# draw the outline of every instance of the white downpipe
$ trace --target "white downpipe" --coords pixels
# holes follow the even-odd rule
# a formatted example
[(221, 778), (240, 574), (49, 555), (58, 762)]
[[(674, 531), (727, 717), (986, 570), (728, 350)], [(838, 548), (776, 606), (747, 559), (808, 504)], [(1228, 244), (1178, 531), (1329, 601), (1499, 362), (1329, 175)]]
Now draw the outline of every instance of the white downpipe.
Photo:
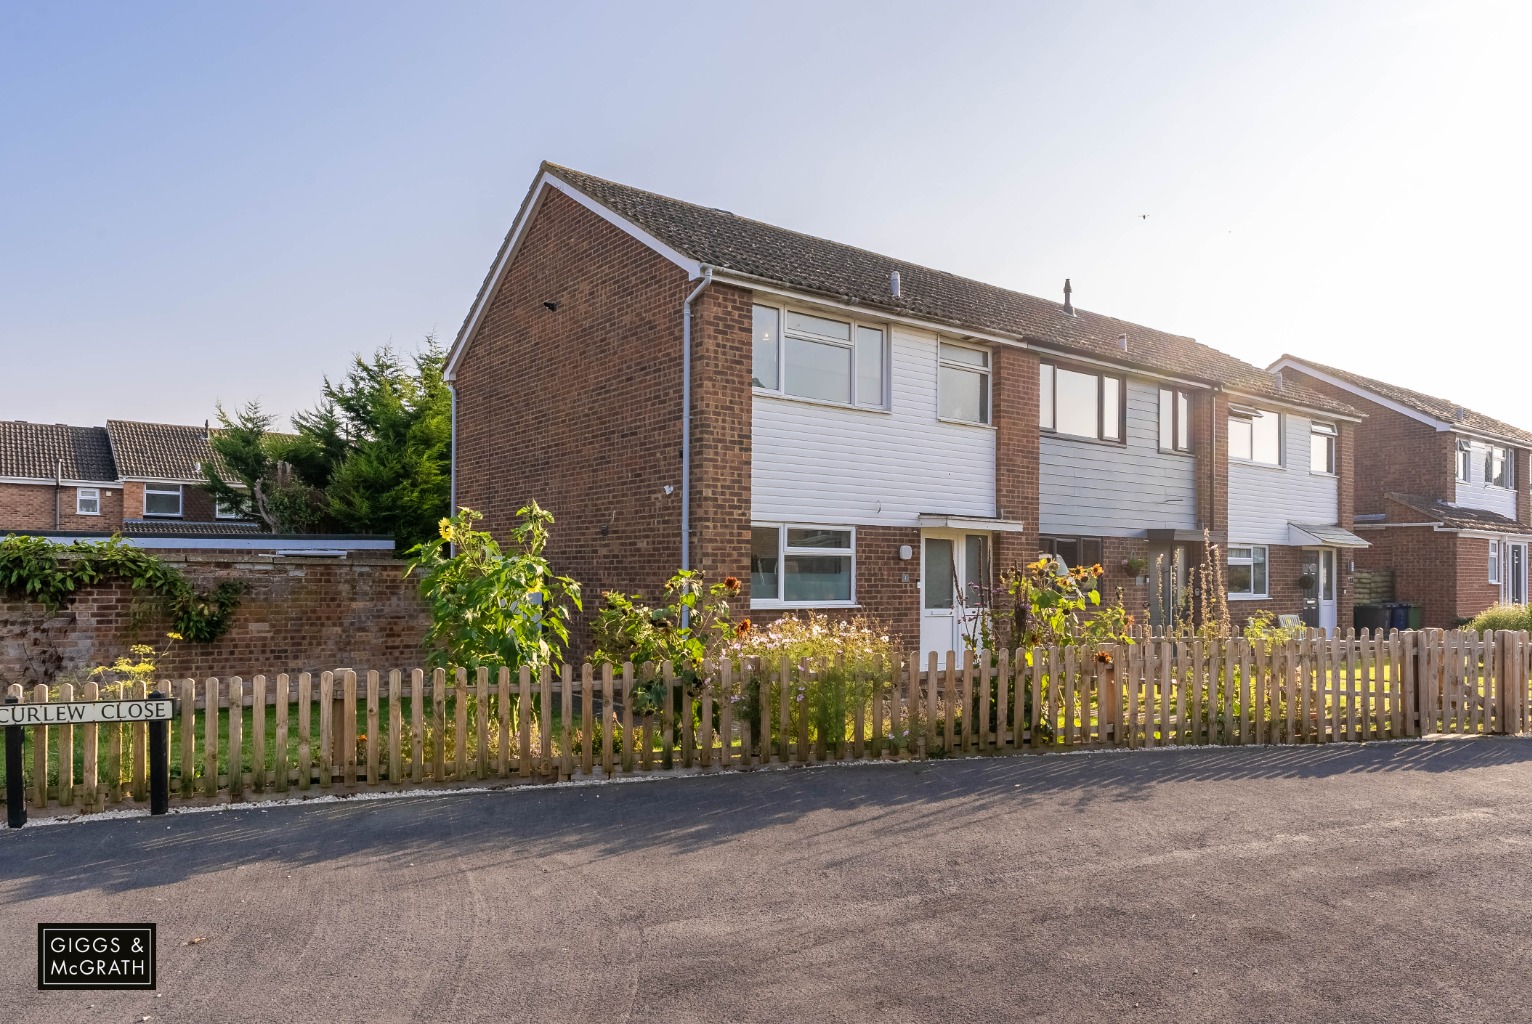
[[(692, 374), (692, 348), (691, 343), (692, 307), (695, 300), (712, 282), (714, 271), (710, 268), (705, 268), (701, 282), (686, 297), (683, 304), (683, 417), (681, 502), (681, 570), (690, 570), (691, 410)], [(683, 608), (683, 625), (688, 624), (689, 616)]]
[[(447, 380), (451, 401), (449, 453), (450, 501), (448, 513), (449, 517), (457, 514), (457, 398), (454, 380)], [(449, 554), (455, 554), (455, 545), (449, 545)]]

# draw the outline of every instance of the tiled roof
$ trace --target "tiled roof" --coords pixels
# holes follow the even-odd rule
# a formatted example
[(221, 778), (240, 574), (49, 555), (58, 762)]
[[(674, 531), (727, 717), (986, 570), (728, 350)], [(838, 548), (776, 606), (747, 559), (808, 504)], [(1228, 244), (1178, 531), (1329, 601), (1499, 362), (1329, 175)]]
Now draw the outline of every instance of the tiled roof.
[(245, 536), (263, 533), (262, 525), (256, 521), (234, 520), (223, 520), (215, 522), (192, 522), (170, 519), (129, 519), (123, 521), (121, 531), (122, 535), (151, 536)]
[(99, 482), (114, 481), (118, 478), (106, 429), (99, 427), (78, 427), (61, 424), (42, 424), (23, 421), (0, 421), (0, 477), (53, 480), (60, 471), (61, 459), (63, 479)]
[(1447, 399), (1440, 398), (1303, 358), (1287, 354), (1277, 362), (1289, 361), (1333, 377), (1392, 402), (1443, 422), (1460, 425), (1467, 429), (1526, 445), (1532, 445), (1532, 433), (1507, 423), (1469, 409)]
[(142, 478), (197, 482), (203, 479), (200, 466), (216, 459), (204, 427), (117, 420), (108, 420), (106, 427), (119, 473), (123, 479)]
[(1388, 492), (1386, 498), (1449, 529), (1490, 531), (1523, 534), (1532, 533), (1532, 527), (1525, 526), (1512, 519), (1491, 511), (1455, 505), (1425, 496)]
[[(964, 330), (1022, 338), (1039, 345), (1224, 386), (1243, 392), (1344, 414), (1356, 412), (1350, 407), (1291, 382), (1282, 388), (1274, 374), (1190, 339), (1081, 309), (1071, 316), (1058, 303), (742, 217), (724, 211), (677, 200), (545, 162), (542, 169), (701, 264), (729, 273)], [(900, 271), (900, 297), (890, 294), (890, 273)], [(1119, 337), (1128, 335), (1128, 351), (1121, 350)], [(487, 278), (480, 299), (493, 283)]]

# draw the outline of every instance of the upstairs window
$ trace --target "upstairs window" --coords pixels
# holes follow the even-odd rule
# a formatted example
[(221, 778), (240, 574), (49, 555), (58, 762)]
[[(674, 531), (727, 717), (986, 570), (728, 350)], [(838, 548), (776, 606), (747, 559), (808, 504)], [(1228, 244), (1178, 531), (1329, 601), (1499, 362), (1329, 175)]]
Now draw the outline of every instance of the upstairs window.
[(1510, 449), (1502, 446), (1489, 446), (1486, 452), (1485, 463), (1485, 481), (1490, 485), (1509, 489), (1514, 487), (1513, 470), (1514, 464)]
[(1471, 479), (1472, 453), (1471, 443), (1466, 439), (1458, 439), (1457, 444), (1457, 465), (1456, 480), (1461, 483), (1469, 483)]
[(1336, 456), (1337, 428), (1330, 424), (1311, 422), (1311, 473), (1335, 475), (1336, 471)]
[(1180, 389), (1159, 388), (1159, 446), (1162, 451), (1190, 452), (1189, 395)]
[(231, 504), (226, 502), (223, 498), (215, 498), (215, 518), (220, 519), (239, 519), (243, 518), (239, 510)]
[(100, 488), (93, 488), (81, 487), (77, 489), (76, 514), (81, 515), (96, 516), (101, 514), (100, 501)]
[(182, 485), (146, 484), (144, 492), (144, 516), (177, 517), (182, 516)]
[(1044, 363), (1040, 365), (1040, 427), (1044, 430), (1067, 436), (1120, 443), (1125, 439), (1124, 413), (1125, 389), (1123, 378), (1102, 374), (1075, 370)]
[(1281, 464), (1281, 417), (1279, 413), (1260, 410), (1231, 410), (1228, 421), (1229, 453), (1231, 458), (1254, 463), (1277, 466)]
[(990, 424), (990, 353), (984, 349), (942, 342), (938, 346), (938, 418), (977, 424)]
[(752, 383), (756, 389), (836, 404), (878, 408), (887, 407), (887, 336), (884, 329), (758, 304), (753, 309)]

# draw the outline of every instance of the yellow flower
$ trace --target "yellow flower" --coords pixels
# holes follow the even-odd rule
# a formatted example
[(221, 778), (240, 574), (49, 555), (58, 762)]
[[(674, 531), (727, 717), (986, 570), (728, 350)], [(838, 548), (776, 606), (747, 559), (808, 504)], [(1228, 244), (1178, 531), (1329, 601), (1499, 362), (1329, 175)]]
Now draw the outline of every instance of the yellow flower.
[(440, 537), (444, 540), (451, 540), (451, 519), (444, 517), (439, 520), (439, 531)]
[(175, 641), (181, 641), (185, 638), (178, 632), (171, 631), (165, 634), (168, 639)]

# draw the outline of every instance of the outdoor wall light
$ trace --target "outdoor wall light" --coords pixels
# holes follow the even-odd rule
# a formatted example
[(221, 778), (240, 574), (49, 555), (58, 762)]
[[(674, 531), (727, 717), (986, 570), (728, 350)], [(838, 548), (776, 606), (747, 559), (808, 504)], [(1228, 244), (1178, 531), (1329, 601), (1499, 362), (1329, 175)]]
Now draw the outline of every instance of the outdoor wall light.
[(556, 312), (559, 304), (555, 301), (546, 301), (542, 304), (549, 312)]
[(898, 550), (898, 559), (907, 561), (913, 559), (913, 548), (909, 545), (901, 545)]

